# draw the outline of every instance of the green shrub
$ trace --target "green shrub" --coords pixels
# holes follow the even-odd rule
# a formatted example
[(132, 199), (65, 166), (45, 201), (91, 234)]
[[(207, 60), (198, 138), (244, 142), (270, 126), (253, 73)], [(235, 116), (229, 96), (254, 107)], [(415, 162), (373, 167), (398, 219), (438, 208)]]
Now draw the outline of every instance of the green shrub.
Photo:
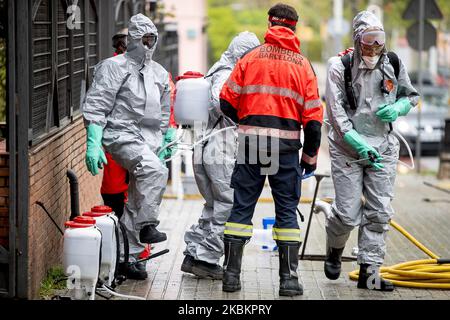
[(41, 282), (41, 286), (39, 292), (39, 297), (46, 300), (51, 299), (54, 294), (54, 290), (60, 290), (66, 288), (66, 276), (62, 267), (61, 266), (57, 266), (51, 268), (47, 273), (45, 279)]

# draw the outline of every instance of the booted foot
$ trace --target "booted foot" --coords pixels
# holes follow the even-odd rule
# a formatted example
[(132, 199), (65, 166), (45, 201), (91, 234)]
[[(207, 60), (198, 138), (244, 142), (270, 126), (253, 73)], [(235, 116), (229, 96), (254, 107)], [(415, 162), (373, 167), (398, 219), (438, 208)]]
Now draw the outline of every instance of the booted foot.
[(241, 270), (242, 259), (243, 251), (245, 244), (245, 238), (232, 237), (224, 236), (224, 247), (225, 255), (223, 273), (222, 286), (222, 290), (226, 292), (233, 292), (241, 290), (240, 276)]
[(146, 225), (140, 230), (139, 239), (141, 243), (158, 243), (167, 240), (167, 237), (165, 233), (160, 232), (157, 230), (155, 225)]
[(380, 277), (378, 267), (366, 264), (361, 264), (360, 267), (359, 277), (358, 279), (357, 288), (362, 289), (367, 289), (379, 291), (389, 292), (394, 290), (394, 286), (391, 282)]
[(138, 270), (146, 272), (146, 261), (142, 261), (144, 262), (139, 262), (135, 264), (135, 265)]
[(146, 271), (143, 271), (139, 269), (136, 265), (137, 264), (132, 264), (120, 263), (119, 268), (119, 273), (123, 275), (128, 279), (140, 280), (144, 280), (147, 279), (148, 275)]
[(235, 292), (241, 290), (240, 275), (238, 274), (228, 272), (224, 272), (223, 276), (223, 280), (222, 289), (225, 292)]
[(188, 273), (192, 273), (192, 268), (194, 260), (194, 258), (193, 257), (189, 255), (185, 255), (185, 257), (182, 263), (181, 267), (181, 271)]
[(291, 296), (302, 295), (303, 293), (303, 287), (299, 284), (298, 279), (293, 278), (295, 279), (284, 279), (280, 280), (280, 284), (279, 295), (282, 296)]
[(324, 264), (324, 271), (327, 278), (331, 280), (335, 280), (339, 278), (341, 271), (341, 259), (344, 248), (339, 249), (333, 248), (328, 248), (327, 253), (327, 255)]
[(300, 245), (300, 242), (277, 241), (279, 254), (279, 271), (280, 281), (279, 296), (294, 296), (303, 294), (303, 289), (298, 280), (297, 267), (298, 269), (298, 253)]
[(223, 269), (219, 265), (207, 263), (208, 262), (198, 260), (194, 260), (193, 262), (192, 269), (192, 273), (197, 276), (201, 278), (205, 278), (217, 280), (222, 280), (223, 278)]

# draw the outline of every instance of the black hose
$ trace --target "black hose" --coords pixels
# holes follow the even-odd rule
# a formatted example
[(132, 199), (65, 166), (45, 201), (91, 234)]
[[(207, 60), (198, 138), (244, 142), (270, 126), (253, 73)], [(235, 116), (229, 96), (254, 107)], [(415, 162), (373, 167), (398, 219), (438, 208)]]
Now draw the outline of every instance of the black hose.
[(297, 211), (300, 217), (302, 223), (303, 221), (304, 223), (304, 217), (299, 209), (297, 207)]
[(36, 204), (42, 208), (45, 212), (56, 227), (63, 236), (64, 234), (64, 232), (63, 231), (56, 222), (47, 210), (42, 202), (38, 201), (36, 201), (35, 204)]
[(132, 262), (128, 263), (131, 265), (132, 265), (146, 261), (157, 257), (167, 253), (169, 252), (169, 249), (165, 249), (163, 250), (150, 255), (149, 257)]
[(450, 193), (450, 190), (446, 189), (430, 183), (425, 181), (423, 183), (428, 186), (440, 191), (447, 193)]
[(122, 234), (124, 247), (124, 261), (125, 265), (128, 265), (129, 261), (129, 243), (126, 229), (123, 223), (119, 220), (119, 226)]
[(114, 275), (114, 279), (112, 282), (113, 286), (115, 286), (116, 280), (117, 280), (119, 275), (120, 255), (120, 235), (118, 223), (120, 222), (117, 219), (117, 224), (115, 220), (111, 218), (113, 220), (114, 224), (114, 228), (116, 240), (116, 262)]
[(68, 168), (67, 172), (67, 176), (69, 180), (70, 186), (70, 195), (71, 209), (71, 213), (70, 220), (73, 220), (75, 217), (80, 215), (79, 202), (79, 195), (78, 180), (76, 175), (74, 171)]

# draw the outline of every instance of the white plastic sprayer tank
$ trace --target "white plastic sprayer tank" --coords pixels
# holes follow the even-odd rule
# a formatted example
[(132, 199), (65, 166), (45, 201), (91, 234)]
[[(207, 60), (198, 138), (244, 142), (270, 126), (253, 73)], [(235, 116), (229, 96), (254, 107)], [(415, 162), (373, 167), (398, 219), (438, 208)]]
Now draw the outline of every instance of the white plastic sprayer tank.
[(196, 72), (190, 71), (176, 78), (177, 81), (174, 108), (174, 116), (177, 123), (181, 125), (194, 125), (196, 122), (201, 123), (207, 123), (209, 118), (210, 96), (210, 83), (205, 79), (203, 74)]
[(99, 273), (101, 240), (102, 236), (100, 231), (95, 225), (97, 221), (90, 217), (77, 216), (73, 221), (68, 221), (65, 223), (66, 229), (64, 235), (63, 262), (65, 272), (68, 277), (68, 289), (73, 293), (73, 297), (78, 300), (85, 299), (89, 299), (94, 300), (95, 296), (95, 289)]
[(116, 230), (118, 226), (118, 220), (109, 206), (94, 206), (90, 212), (83, 213), (83, 216), (91, 217), (95, 219), (97, 228), (101, 231), (102, 237), (101, 262), (99, 275), (99, 279), (106, 284), (111, 285), (113, 280), (116, 266), (116, 262), (119, 257), (117, 257), (117, 243)]

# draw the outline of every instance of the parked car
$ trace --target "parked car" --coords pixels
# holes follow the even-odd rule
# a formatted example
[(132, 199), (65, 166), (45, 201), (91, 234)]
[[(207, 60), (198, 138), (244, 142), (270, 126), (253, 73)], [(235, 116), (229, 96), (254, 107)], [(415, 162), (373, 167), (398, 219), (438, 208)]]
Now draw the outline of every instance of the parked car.
[[(424, 86), (435, 86), (437, 85), (437, 81), (435, 76), (434, 78), (430, 71), (426, 70), (425, 70), (423, 71), (422, 72), (422, 79)], [(416, 71), (412, 71), (408, 73), (410, 74), (409, 75), (411, 83), (415, 86), (417, 86), (418, 82), (418, 72)]]
[[(420, 132), (421, 148), (424, 154), (431, 154), (435, 155), (439, 152), (440, 146), (444, 133), (445, 119), (449, 114), (449, 96), (448, 89), (442, 87), (434, 86), (424, 85), (422, 94), (421, 119), (421, 128)], [(412, 109), (406, 117), (400, 117), (394, 124), (394, 128), (404, 136), (410, 146), (413, 153), (415, 153), (417, 136), (418, 136), (418, 107)], [(407, 154), (406, 148), (402, 144), (401, 149), (401, 154)]]
[(450, 84), (450, 67), (440, 66), (439, 66), (437, 71), (437, 84), (440, 86), (449, 86)]

